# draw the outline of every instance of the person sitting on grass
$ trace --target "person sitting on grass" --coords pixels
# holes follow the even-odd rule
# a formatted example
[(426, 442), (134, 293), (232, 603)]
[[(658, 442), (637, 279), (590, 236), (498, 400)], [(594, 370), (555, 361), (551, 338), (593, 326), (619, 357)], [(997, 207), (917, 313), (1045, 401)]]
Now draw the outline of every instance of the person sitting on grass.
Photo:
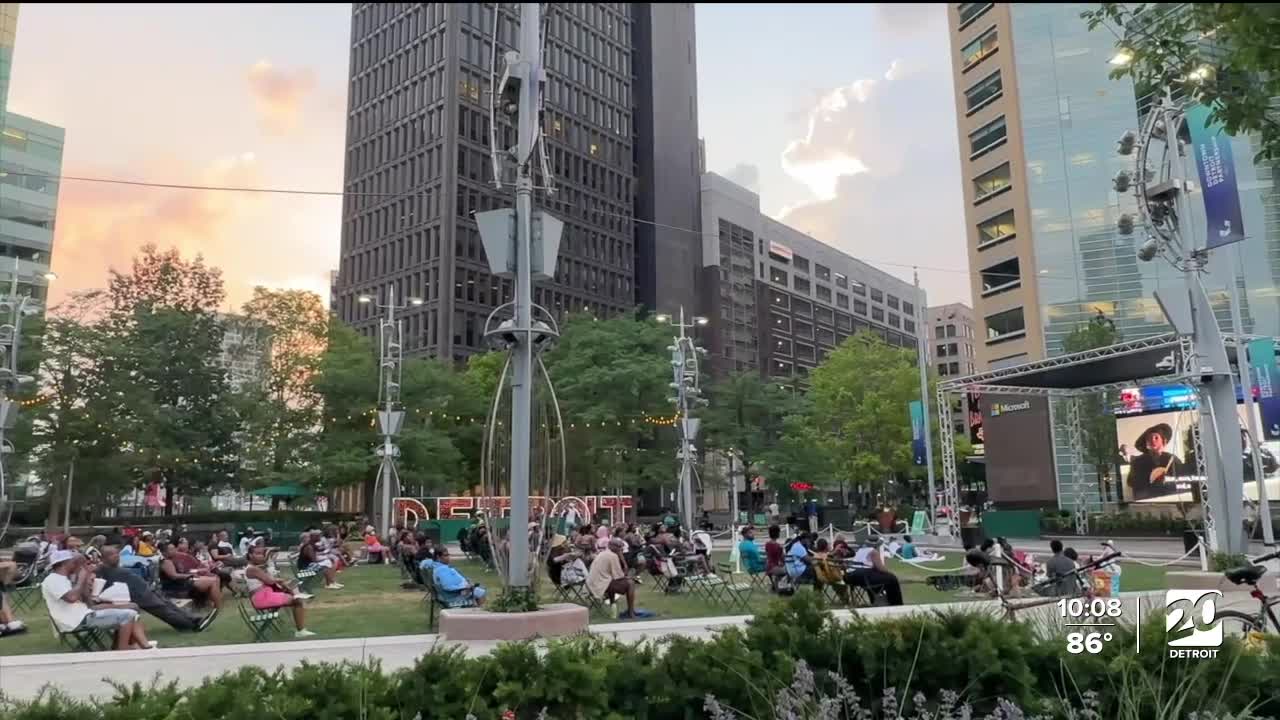
[(179, 553), (177, 544), (162, 542), (159, 549), (163, 558), (160, 567), (160, 581), (163, 594), (171, 598), (190, 599), (202, 606), (210, 606), (216, 609), (221, 605), (221, 582), (217, 576), (200, 569), (191, 556), (184, 553)]
[(432, 579), (438, 597), (444, 606), (450, 608), (475, 607), (483, 606), (486, 594), (485, 588), (471, 583), (457, 570), (450, 565), (450, 553), (444, 545), (437, 549), (435, 561), (429, 566), (432, 573)]
[(898, 555), (904, 560), (911, 560), (917, 558), (917, 552), (910, 535), (904, 535), (902, 544), (898, 550)]
[(881, 541), (877, 539), (870, 542), (854, 554), (854, 566), (844, 574), (845, 585), (865, 587), (872, 597), (883, 592), (889, 605), (896, 606), (903, 604), (901, 585), (896, 575), (889, 571), (884, 562), (879, 545)]
[(115, 631), (115, 650), (154, 649), (158, 644), (148, 640), (136, 606), (129, 604), (113, 604), (95, 603), (91, 608), (94, 574), (81, 554), (60, 549), (50, 554), (51, 573), (41, 583), (42, 594), (51, 619), (57, 629), (63, 632), (71, 632), (83, 628), (90, 628)]
[(625, 596), (627, 601), (627, 612), (620, 617), (629, 618), (652, 617), (652, 613), (637, 609), (635, 598), (635, 583), (628, 578), (621, 559), (625, 544), (621, 539), (611, 539), (603, 551), (597, 553), (591, 564), (586, 583), (588, 592), (597, 599), (611, 603), (615, 602), (618, 596)]
[(313, 570), (322, 574), (326, 582), (325, 589), (336, 590), (341, 590), (344, 586), (336, 582), (336, 571), (332, 559), (322, 556), (319, 549), (319, 536), (318, 532), (304, 533), (298, 552), (297, 566), (301, 571)]
[(294, 636), (298, 638), (313, 637), (315, 633), (305, 628), (305, 612), (304, 601), (311, 598), (309, 594), (295, 592), (267, 570), (267, 556), (265, 547), (256, 545), (249, 548), (248, 564), (245, 570), (245, 579), (251, 605), (257, 610), (264, 611), (279, 610), (287, 607), (291, 609), (296, 631)]
[(749, 575), (756, 575), (766, 572), (766, 560), (759, 547), (755, 542), (753, 526), (746, 526), (741, 531), (741, 540), (738, 547), (742, 565)]

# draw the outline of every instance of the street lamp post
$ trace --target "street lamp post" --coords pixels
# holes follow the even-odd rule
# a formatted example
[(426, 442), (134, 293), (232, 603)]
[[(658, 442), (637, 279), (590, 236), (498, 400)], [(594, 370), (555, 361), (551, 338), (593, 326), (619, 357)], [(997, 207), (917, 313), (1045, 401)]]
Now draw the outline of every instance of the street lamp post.
[(372, 305), (387, 312), (379, 322), (379, 339), (380, 349), (379, 372), (378, 424), (382, 442), (376, 451), (380, 464), (375, 488), (381, 490), (379, 527), (382, 537), (388, 537), (392, 526), (392, 496), (399, 484), (395, 460), (399, 455), (399, 449), (393, 439), (399, 435), (405, 414), (400, 402), (403, 340), (401, 324), (395, 317), (395, 312), (411, 305), (421, 305), (423, 300), (410, 297), (405, 305), (396, 304), (394, 286), (388, 286), (386, 304), (376, 304), (374, 296), (362, 295), (357, 298), (360, 303)]
[[(672, 345), (668, 347), (672, 355), (673, 382), (669, 385), (677, 394), (670, 400), (676, 405), (679, 442), (677, 457), (681, 462), (679, 477), (680, 508), (682, 522), (690, 533), (694, 528), (694, 502), (693, 479), (696, 471), (694, 459), (700, 420), (692, 416), (694, 410), (708, 402), (701, 396), (698, 356), (706, 353), (686, 331), (708, 324), (708, 319), (700, 316), (693, 317), (690, 322), (686, 322), (684, 307), (680, 307), (678, 320), (674, 320), (670, 315), (660, 314), (655, 317), (660, 322), (670, 322), (677, 330)], [(731, 492), (736, 493), (736, 480), (731, 480), (733, 484)]]

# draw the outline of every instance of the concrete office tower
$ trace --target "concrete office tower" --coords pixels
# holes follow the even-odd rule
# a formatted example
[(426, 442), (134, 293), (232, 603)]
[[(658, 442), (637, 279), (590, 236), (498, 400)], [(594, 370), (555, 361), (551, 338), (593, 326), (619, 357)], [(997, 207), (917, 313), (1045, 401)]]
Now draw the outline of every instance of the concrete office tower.
[(46, 298), (53, 245), (54, 228), (65, 134), (63, 129), (41, 121), (9, 112), (7, 95), (13, 63), (19, 3), (2, 3), (0, 7), (0, 294), (8, 294), (16, 284), (18, 295), (29, 295), (40, 302)]
[[(927, 308), (926, 314), (929, 343), (930, 363), (934, 373), (940, 381), (973, 374), (975, 370), (975, 330), (973, 309), (961, 302)], [(952, 400), (953, 434), (960, 435), (968, 432), (968, 402), (965, 396), (954, 396)]]
[[(514, 48), (519, 17), (508, 3), (355, 3), (353, 13), (341, 260), (334, 292), (334, 312), (367, 335), (376, 332), (378, 311), (357, 298), (365, 293), (386, 302), (388, 288), (394, 287), (397, 301), (414, 297), (425, 301), (400, 313), (405, 323), (406, 352), (459, 360), (485, 348), (481, 338), (485, 318), (497, 306), (513, 299), (511, 280), (490, 277), (472, 213), (512, 205), (514, 171), (510, 163), (500, 170), (505, 187), (497, 191), (489, 158), (489, 94), (493, 73), (501, 77), (503, 52)], [(681, 58), (691, 58), (692, 25), (669, 38), (683, 14), (692, 17), (689, 6), (649, 7), (649, 3), (553, 3), (545, 18), (545, 58), (548, 74), (542, 123), (557, 193), (537, 190), (535, 203), (566, 222), (554, 280), (537, 284), (533, 300), (563, 321), (571, 312), (603, 317), (629, 312), (636, 306), (637, 257), (658, 257), (652, 273), (645, 274), (655, 285), (668, 260), (659, 254), (637, 251), (636, 208), (652, 209), (660, 223), (691, 228), (687, 210), (676, 212), (672, 196), (653, 189), (664, 174), (666, 148), (655, 154), (636, 153), (636, 142), (675, 142), (675, 124), (649, 106), (668, 102), (694, 87), (693, 80), (676, 72), (677, 63), (665, 55), (668, 41), (681, 45)], [(508, 119), (499, 115), (498, 147), (514, 146), (515, 132)], [(663, 247), (677, 245), (670, 237), (638, 239)], [(689, 120), (689, 145), (696, 147), (696, 115)], [(491, 41), (496, 27), (498, 65), (493, 65)], [(648, 78), (643, 94), (632, 85)], [(693, 72), (689, 60), (679, 72)], [(661, 75), (648, 66), (662, 63)]]
[(834, 347), (857, 331), (871, 330), (894, 346), (917, 348), (915, 319), (925, 295), (910, 284), (846, 254), (761, 213), (759, 195), (716, 174), (707, 172), (701, 179), (702, 226), (708, 229), (702, 240), (701, 309), (711, 321), (700, 339), (706, 345), (714, 374), (755, 371), (780, 382), (800, 385)]

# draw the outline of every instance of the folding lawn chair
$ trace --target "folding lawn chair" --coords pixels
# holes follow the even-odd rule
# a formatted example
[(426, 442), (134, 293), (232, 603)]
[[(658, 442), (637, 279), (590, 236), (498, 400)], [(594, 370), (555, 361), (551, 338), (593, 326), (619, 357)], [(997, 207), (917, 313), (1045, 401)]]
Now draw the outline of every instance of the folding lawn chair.
[(59, 642), (61, 646), (72, 652), (84, 651), (89, 652), (108, 649), (108, 645), (104, 636), (103, 631), (92, 627), (82, 625), (70, 631), (62, 631), (49, 615), (54, 636)]
[(242, 598), (237, 603), (237, 608), (242, 619), (252, 632), (254, 642), (266, 642), (279, 632), (279, 610), (258, 610), (252, 607), (247, 600)]

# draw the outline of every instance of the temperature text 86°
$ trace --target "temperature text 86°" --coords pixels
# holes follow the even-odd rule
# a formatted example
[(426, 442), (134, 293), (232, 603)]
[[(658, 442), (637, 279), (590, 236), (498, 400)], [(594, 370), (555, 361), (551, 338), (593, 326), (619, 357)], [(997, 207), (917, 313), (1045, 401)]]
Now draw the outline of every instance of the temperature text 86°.
[(1113, 635), (1109, 632), (1092, 632), (1086, 633), (1075, 632), (1067, 634), (1067, 651), (1072, 654), (1078, 654), (1085, 652), (1092, 654), (1097, 654), (1102, 650), (1104, 643), (1113, 640)]

